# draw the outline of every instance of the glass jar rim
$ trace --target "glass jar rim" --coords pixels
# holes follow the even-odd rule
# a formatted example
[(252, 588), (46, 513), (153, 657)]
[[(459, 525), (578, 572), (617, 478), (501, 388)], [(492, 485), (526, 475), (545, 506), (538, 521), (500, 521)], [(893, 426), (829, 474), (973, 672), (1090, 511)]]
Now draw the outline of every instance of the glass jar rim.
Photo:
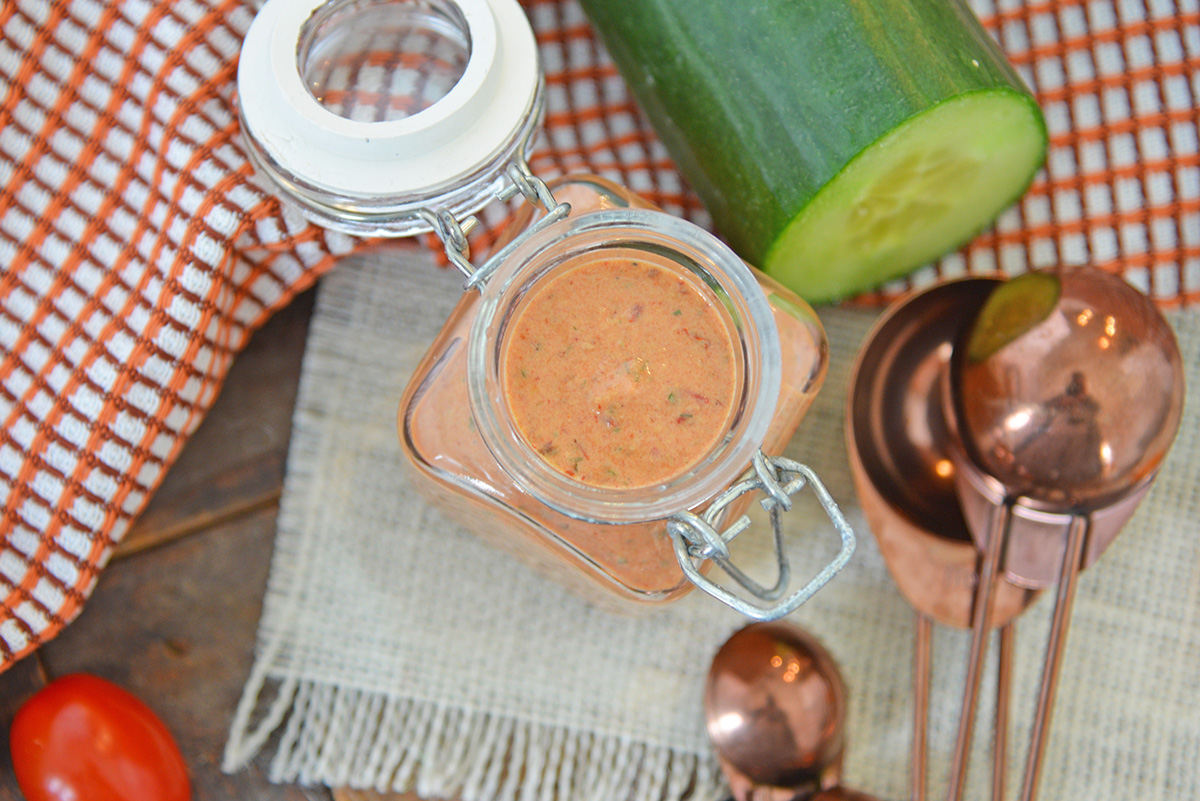
[[(781, 345), (768, 299), (751, 270), (724, 242), (700, 227), (664, 212), (639, 209), (615, 209), (568, 216), (528, 236), (498, 266), (485, 285), (467, 343), (467, 381), (472, 412), (485, 443), (499, 463), (524, 490), (565, 515), (594, 522), (629, 523), (663, 519), (682, 511), (696, 508), (723, 492), (743, 473), (762, 444), (776, 408), (782, 381)], [(571, 255), (641, 244), (668, 253), (722, 291), (728, 302), (744, 363), (741, 411), (736, 413), (725, 438), (697, 464), (661, 484), (631, 489), (596, 487), (580, 483), (551, 468), (518, 434), (504, 407), (500, 376), (503, 313), (535, 284), (551, 276)]]

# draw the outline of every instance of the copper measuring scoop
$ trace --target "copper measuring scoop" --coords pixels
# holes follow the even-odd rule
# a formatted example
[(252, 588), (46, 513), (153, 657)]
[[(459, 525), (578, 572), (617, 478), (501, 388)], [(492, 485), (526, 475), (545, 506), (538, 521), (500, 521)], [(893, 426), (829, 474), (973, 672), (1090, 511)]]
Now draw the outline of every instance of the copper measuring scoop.
[(853, 373), (847, 415), (847, 446), (860, 500), (896, 583), (920, 614), (917, 633), (912, 798), (924, 799), (924, 721), (928, 703), (930, 620), (972, 628), (972, 637), (948, 797), (957, 801), (963, 793), (988, 631), (1000, 625), (1000, 654), (992, 796), (1002, 798), (1013, 619), (1030, 603), (1037, 589), (1059, 585), (1021, 796), (1024, 801), (1035, 799), (1077, 575), (1111, 543), (1146, 492), (1178, 428), (1183, 392), (1182, 366), (1174, 335), (1151, 302), (1119, 278), (1085, 268), (1057, 274), (1034, 273), (1007, 281), (974, 278), (945, 282), (906, 298), (883, 315), (867, 338)]
[(1058, 586), (1021, 795), (1023, 801), (1035, 799), (1078, 575), (1112, 542), (1148, 490), (1177, 432), (1183, 407), (1184, 381), (1180, 352), (1172, 330), (1150, 300), (1119, 277), (1084, 267), (1051, 273), (1027, 273), (996, 287), (953, 349), (943, 387), (943, 409), (948, 426), (956, 486), (969, 529), (984, 556), (973, 603), (971, 647), (958, 734), (951, 771), (949, 800), (958, 801), (962, 796), (983, 655), (986, 649), (985, 625), (996, 602), (999, 572), (1027, 587)]
[[(959, 505), (941, 400), (941, 385), (953, 345), (974, 318), (1000, 279), (969, 278), (945, 282), (912, 294), (893, 305), (875, 322), (860, 350), (851, 375), (846, 414), (847, 451), (859, 501), (897, 587), (917, 612), (913, 675), (914, 704), (910, 770), (911, 798), (920, 801), (926, 797), (926, 733), (932, 665), (932, 623), (968, 629), (980, 567), (980, 556)], [(1005, 784), (1007, 715), (1015, 618), (1036, 598), (1036, 592), (1002, 579), (998, 583), (985, 630), (1000, 627), (992, 798), (1003, 798)]]
[(714, 656), (705, 686), (704, 705), (708, 733), (735, 801), (878, 801), (873, 797), (840, 786), (846, 702), (845, 688), (833, 657), (808, 632), (786, 622), (754, 623), (735, 632)]

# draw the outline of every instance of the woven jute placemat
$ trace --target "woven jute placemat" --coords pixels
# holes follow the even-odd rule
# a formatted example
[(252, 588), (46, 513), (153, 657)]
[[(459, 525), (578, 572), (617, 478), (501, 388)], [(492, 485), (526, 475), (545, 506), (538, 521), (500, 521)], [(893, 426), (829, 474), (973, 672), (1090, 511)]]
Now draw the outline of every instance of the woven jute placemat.
[[(254, 666), (232, 727), (224, 765), (233, 771), (265, 747), (274, 780), (416, 791), (425, 797), (485, 801), (609, 799), (716, 801), (725, 791), (706, 738), (701, 713), (703, 676), (719, 644), (745, 620), (700, 591), (638, 619), (622, 618), (589, 605), (454, 525), (419, 498), (406, 479), (396, 428), (397, 398), (461, 290), (457, 272), (435, 269), (427, 255), (384, 253), (352, 257), (323, 281), (304, 362), (276, 544)], [(1068, 801), (1140, 797), (1188, 800), (1200, 792), (1197, 650), (1200, 646), (1200, 560), (1194, 529), (1200, 510), (1200, 414), (1191, 403), (1171, 454), (1149, 497), (1112, 547), (1080, 579), (1041, 797)], [(885, 798), (907, 798), (914, 613), (896, 590), (855, 498), (844, 442), (843, 413), (850, 365), (875, 311), (864, 309), (822, 309), (831, 345), (829, 378), (785, 455), (808, 464), (820, 475), (860, 536), (851, 564), (788, 620), (817, 634), (841, 665), (849, 693), (847, 783)], [(958, 716), (968, 641), (966, 631), (937, 629), (930, 729), (930, 797), (942, 794)], [(1054, 597), (1048, 592), (1018, 620), (1010, 784), (1018, 784)], [(819, 509), (804, 505), (784, 518), (796, 577), (812, 576), (835, 553), (838, 539)], [(968, 798), (988, 797), (994, 665), (988, 667)], [(771, 548), (764, 521), (756, 512), (757, 528), (738, 538), (738, 558), (754, 575), (770, 576)], [(1181, 339), (1189, 381), (1200, 382), (1200, 313), (1169, 312)]]

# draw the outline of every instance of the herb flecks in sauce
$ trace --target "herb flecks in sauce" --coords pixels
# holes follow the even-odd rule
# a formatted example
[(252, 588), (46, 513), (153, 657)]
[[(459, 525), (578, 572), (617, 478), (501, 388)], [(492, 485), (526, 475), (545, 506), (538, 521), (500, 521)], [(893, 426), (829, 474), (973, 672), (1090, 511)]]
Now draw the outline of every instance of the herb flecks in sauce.
[(672, 270), (632, 259), (600, 258), (568, 268), (537, 289), (515, 321), (506, 346), (504, 367), (508, 405), (521, 436), (556, 470), (584, 484), (601, 487), (640, 487), (661, 483), (688, 469), (712, 448), (723, 432), (735, 391), (736, 369), (732, 336), (723, 308), (709, 299), (697, 281)]

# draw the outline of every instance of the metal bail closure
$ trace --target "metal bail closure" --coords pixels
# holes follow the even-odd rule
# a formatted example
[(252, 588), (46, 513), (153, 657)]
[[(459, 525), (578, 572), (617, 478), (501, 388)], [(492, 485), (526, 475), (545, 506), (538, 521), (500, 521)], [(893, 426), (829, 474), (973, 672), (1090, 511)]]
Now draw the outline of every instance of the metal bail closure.
[[(836, 503), (816, 474), (804, 464), (782, 457), (765, 457), (760, 450), (754, 456), (752, 470), (715, 499), (702, 515), (686, 512), (676, 514), (666, 523), (677, 558), (685, 574), (696, 586), (746, 616), (756, 620), (769, 621), (785, 616), (807, 601), (845, 566), (855, 549), (855, 535)], [(783, 542), (781, 513), (791, 508), (791, 497), (809, 485), (841, 539), (841, 547), (837, 555), (807, 584), (780, 601), (791, 582), (791, 570)], [(768, 588), (753, 580), (731, 562), (728, 543), (751, 526), (750, 518), (744, 514), (719, 533), (715, 527), (727, 507), (744, 494), (759, 490), (767, 495), (759, 502), (770, 514), (778, 572), (776, 584)], [(717, 584), (699, 571), (698, 564), (710, 559), (752, 596), (771, 603), (758, 605)]]
[(238, 71), (238, 111), (250, 159), (278, 193), (318, 225), (356, 235), (397, 237), (424, 233), (434, 229), (423, 210), (463, 219), (493, 200), (510, 182), (505, 169), (522, 160), (540, 121), (544, 92), (536, 42), (527, 17), (516, 0), (269, 0), (257, 14), (243, 41)]
[(443, 243), (446, 257), (466, 278), (463, 291), (475, 290), (482, 291), (484, 284), (498, 266), (524, 241), (570, 213), (570, 204), (557, 202), (547, 184), (533, 174), (524, 158), (519, 156), (507, 167), (506, 174), (513, 182), (496, 196), (502, 201), (508, 201), (519, 192), (529, 202), (544, 212), (542, 217), (490, 256), (478, 269), (469, 260), (468, 236), (479, 222), (475, 216), (467, 217), (461, 224), (449, 210), (421, 210), (420, 214)]

